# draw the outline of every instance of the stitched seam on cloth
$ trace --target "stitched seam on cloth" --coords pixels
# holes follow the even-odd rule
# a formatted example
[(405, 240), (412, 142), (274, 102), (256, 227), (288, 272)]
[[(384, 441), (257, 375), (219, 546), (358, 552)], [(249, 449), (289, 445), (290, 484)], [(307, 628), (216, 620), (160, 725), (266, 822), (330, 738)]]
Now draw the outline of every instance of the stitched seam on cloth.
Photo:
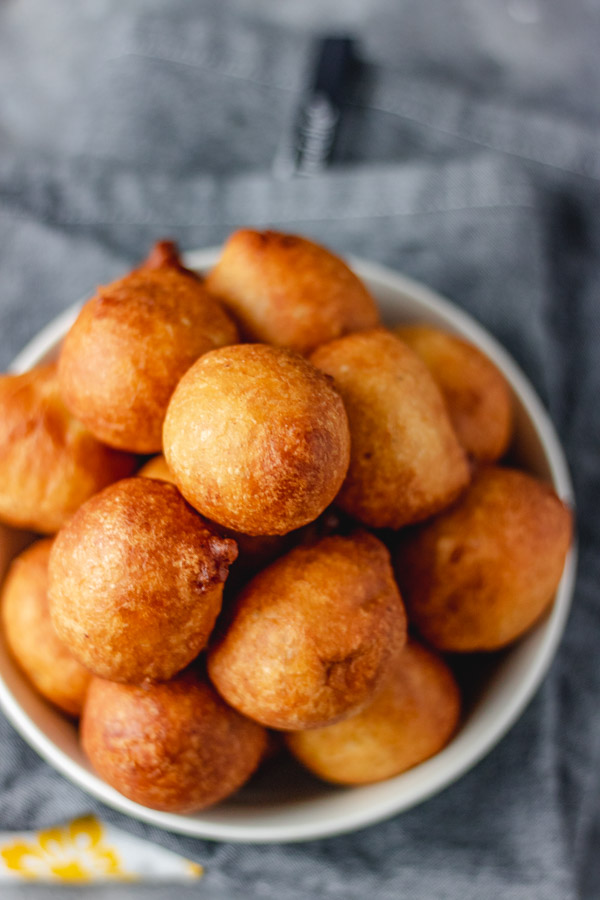
[[(560, 119), (544, 116), (534, 110), (516, 111), (500, 105), (479, 102), (447, 87), (435, 86), (436, 97), (427, 85), (416, 87), (413, 83), (402, 95), (400, 101), (395, 94), (393, 102), (385, 97), (387, 90), (385, 86), (374, 89), (381, 99), (364, 103), (354, 102), (349, 106), (390, 114), (427, 128), (523, 159), (539, 163), (597, 181), (600, 180), (600, 157), (590, 149), (590, 159), (587, 164), (576, 165), (570, 161), (559, 161), (550, 155), (568, 132), (568, 139), (572, 147), (578, 150), (583, 146), (594, 148), (600, 143), (600, 133), (583, 127), (572, 121), (565, 123)], [(269, 89), (293, 92), (300, 96), (303, 80), (299, 79), (300, 84), (276, 84), (268, 79), (254, 77), (248, 72), (231, 70), (231, 63), (223, 67), (221, 60), (209, 58), (199, 60), (180, 50), (164, 49), (158, 37), (146, 46), (123, 54), (183, 65), (204, 70), (213, 70), (226, 77), (247, 81)], [(462, 127), (452, 128), (439, 126), (433, 119), (448, 118), (448, 110), (453, 110), (458, 120), (468, 111), (474, 121), (471, 127), (461, 122)], [(473, 126), (484, 131), (492, 129), (497, 133), (485, 136), (473, 131)], [(514, 127), (518, 124), (522, 130), (517, 133)], [(518, 147), (525, 140), (528, 147)], [(425, 113), (428, 106), (431, 110), (430, 116)], [(397, 108), (399, 103), (405, 105), (404, 109)], [(407, 109), (411, 105), (419, 108)]]
[[(112, 61), (129, 56), (152, 59), (179, 64), (206, 71), (211, 70), (231, 79), (247, 81), (257, 85), (284, 92), (289, 91), (298, 92), (307, 84), (310, 61), (307, 51), (312, 35), (302, 34), (301, 38), (281, 27), (273, 27), (269, 37), (278, 36), (280, 42), (292, 44), (296, 42), (304, 46), (298, 46), (300, 77), (294, 77), (278, 68), (276, 81), (270, 78), (258, 77), (252, 66), (255, 57), (262, 59), (265, 48), (270, 49), (270, 41), (261, 30), (249, 24), (244, 29), (229, 22), (230, 28), (203, 28), (195, 32), (196, 42), (192, 48), (182, 48), (181, 44), (150, 29), (142, 27), (137, 29), (133, 36), (123, 41), (121, 53), (107, 58)], [(207, 47), (199, 44), (200, 30)], [(212, 42), (216, 37), (219, 42), (217, 49)], [(249, 42), (251, 50), (246, 49)]]
[[(93, 166), (76, 168), (53, 159), (33, 157), (23, 162), (0, 166), (0, 198), (16, 215), (29, 214), (44, 221), (67, 225), (107, 225), (112, 224), (165, 225), (170, 221), (164, 209), (167, 196), (173, 211), (172, 226), (186, 227), (249, 222), (335, 221), (347, 218), (355, 221), (377, 218), (421, 214), (442, 214), (460, 209), (503, 208), (535, 209), (527, 177), (511, 175), (504, 165), (476, 156), (463, 162), (452, 161), (444, 167), (416, 166), (384, 166), (340, 168), (316, 179), (278, 181), (260, 172), (230, 177), (210, 178), (202, 175), (182, 178), (175, 182), (162, 176), (140, 179), (130, 172), (109, 174)], [(74, 193), (72, 185), (84, 187)]]
[[(482, 147), (523, 160), (540, 164), (561, 171), (576, 175), (596, 182), (600, 181), (600, 160), (596, 161), (599, 172), (598, 176), (582, 168), (573, 165), (561, 164), (545, 159), (532, 152), (526, 153), (493, 143), (491, 139), (485, 140), (468, 133), (455, 129), (444, 128), (424, 118), (417, 118), (416, 115), (398, 111), (391, 108), (370, 104), (362, 104), (355, 103), (349, 104), (356, 108), (371, 110), (391, 115), (449, 136), (467, 141), (476, 146)], [(600, 134), (597, 139), (600, 144)]]
[[(182, 51), (181, 47), (154, 34), (150, 40), (139, 34), (142, 41), (146, 40), (146, 47), (124, 52), (121, 56), (138, 56), (217, 72), (223, 76), (238, 80), (249, 81), (259, 86), (300, 94), (306, 84), (304, 79), (293, 80), (289, 79), (287, 84), (277, 83), (267, 78), (253, 76), (249, 70), (240, 65), (244, 55), (228, 49), (221, 59), (211, 52), (202, 59), (197, 52)], [(584, 127), (574, 120), (564, 122), (559, 116), (553, 117), (542, 114), (533, 109), (514, 109), (499, 103), (477, 101), (472, 97), (467, 97), (467, 102), (486, 115), (490, 122), (501, 127), (506, 124), (507, 118), (519, 119), (526, 118), (529, 125), (532, 117), (538, 120), (542, 126), (569, 130), (571, 138), (576, 134), (573, 144), (586, 141), (592, 146), (597, 146), (600, 141), (600, 131)], [(465, 104), (465, 91), (459, 91), (445, 85), (431, 84), (421, 77), (419, 82), (419, 75), (411, 71), (412, 83), (403, 85), (400, 102), (414, 104), (421, 109), (434, 103), (436, 111), (448, 109), (448, 101), (457, 98)], [(415, 113), (395, 110), (388, 105), (367, 103), (348, 104), (353, 106), (386, 112), (411, 120)], [(383, 75), (396, 74), (391, 69), (371, 63), (374, 69), (380, 68)], [(375, 92), (384, 95), (387, 91), (387, 86), (380, 86)], [(427, 124), (433, 128), (438, 127), (433, 123), (416, 120), (420, 124)], [(109, 57), (114, 60), (120, 57)]]
[(138, 51), (127, 51), (119, 57), (113, 57), (112, 60), (128, 58), (150, 59), (158, 62), (169, 63), (208, 72), (213, 72), (220, 76), (247, 83), (251, 83), (259, 87), (284, 93), (292, 92), (300, 96), (300, 91), (295, 87), (272, 83), (268, 80), (260, 79), (225, 69), (220, 68), (219, 64), (204, 63), (157, 53), (146, 53)]
[[(398, 91), (398, 79), (393, 71), (382, 67), (380, 82), (388, 75), (394, 75), (393, 91), (388, 84), (375, 83), (374, 94), (380, 98), (373, 108), (388, 110), (395, 110), (409, 117), (429, 108), (431, 112), (430, 120), (441, 111), (445, 113), (454, 106), (470, 106), (483, 113), (489, 122), (497, 127), (509, 126), (518, 120), (526, 119), (525, 125), (530, 125), (533, 119), (534, 127), (543, 127), (566, 132), (573, 147), (587, 142), (592, 147), (597, 147), (600, 136), (600, 130), (582, 125), (576, 120), (539, 111), (533, 104), (530, 108), (524, 103), (516, 106), (490, 100), (480, 101), (468, 87), (455, 88), (447, 83), (443, 85), (414, 72), (410, 73), (410, 83), (402, 84), (402, 89)], [(370, 101), (363, 104), (368, 107), (372, 105)]]
[[(516, 210), (518, 209), (529, 210), (535, 209), (532, 204), (490, 204), (442, 207), (411, 211), (401, 210), (378, 213), (344, 213), (344, 215), (299, 217), (286, 219), (275, 217), (267, 221), (281, 224), (300, 222), (321, 222), (332, 221), (395, 218), (400, 217), (412, 217), (474, 211)], [(83, 219), (58, 219), (44, 218), (44, 224), (53, 224), (66, 227), (83, 226), (128, 225), (139, 227), (149, 227), (160, 226), (182, 228), (194, 228), (210, 224), (205, 220), (189, 221), (185, 222), (148, 219), (144, 220), (112, 219), (101, 220)], [(40, 220), (33, 212), (10, 210), (4, 205), (0, 210), (0, 216), (21, 220)], [(240, 221), (232, 219), (212, 219), (210, 225), (236, 227)]]

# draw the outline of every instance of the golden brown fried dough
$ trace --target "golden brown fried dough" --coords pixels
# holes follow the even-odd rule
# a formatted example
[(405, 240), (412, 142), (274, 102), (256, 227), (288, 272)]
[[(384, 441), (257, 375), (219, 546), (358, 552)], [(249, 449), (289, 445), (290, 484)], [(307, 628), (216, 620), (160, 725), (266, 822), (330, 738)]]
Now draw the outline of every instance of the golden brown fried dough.
[(350, 467), (336, 502), (343, 510), (370, 526), (397, 528), (427, 518), (450, 504), (468, 484), (469, 471), (465, 456), (452, 429), (441, 393), (425, 365), (414, 352), (388, 331), (375, 330), (345, 337), (319, 348), (310, 358), (313, 363), (333, 378), (342, 396), (349, 420), (352, 445)]
[(83, 748), (95, 769), (111, 786), (130, 799), (150, 808), (173, 812), (193, 812), (218, 802), (238, 789), (256, 769), (265, 751), (266, 735), (263, 728), (240, 715), (225, 704), (204, 677), (188, 669), (168, 683), (140, 687), (115, 683), (95, 678), (91, 683), (82, 719), (81, 734)]
[(329, 380), (305, 360), (285, 350), (262, 345), (239, 345), (212, 351), (197, 361), (180, 381), (169, 404), (164, 429), (164, 450), (167, 462), (184, 497), (206, 517), (233, 530), (251, 535), (284, 534), (315, 519), (329, 504), (340, 487), (349, 464), (350, 441), (347, 418), (341, 398)]
[[(238, 555), (228, 578), (227, 588), (230, 592), (233, 585), (241, 585), (252, 575), (270, 563), (293, 545), (295, 535), (294, 531), (286, 535), (265, 535), (251, 536), (221, 526), (217, 529), (226, 537), (232, 538), (238, 546)], [(174, 477), (169, 468), (163, 455), (159, 455), (149, 460), (139, 471), (137, 475), (175, 483)], [(298, 532), (298, 539), (302, 536), (302, 532)]]
[(562, 572), (572, 533), (572, 517), (570, 511), (549, 486), (520, 471), (495, 467), (481, 469), (461, 501), (401, 543), (397, 558), (397, 572), (411, 618), (429, 643), (444, 651), (491, 651), (509, 644), (534, 624), (551, 602)]
[(79, 422), (71, 416), (60, 397), (56, 366), (52, 364), (39, 367), (20, 375), (0, 375), (0, 519), (14, 526), (50, 534), (57, 532), (81, 504), (94, 494), (112, 482), (132, 474), (136, 464), (135, 456), (115, 451), (103, 445)]
[(205, 522), (190, 508), (173, 485), (146, 478), (134, 478), (118, 482), (86, 503), (57, 537), (51, 554), (49, 592), (51, 617), (58, 634), (78, 660), (100, 677), (123, 682), (140, 683), (146, 680), (167, 680), (189, 663), (204, 648), (221, 607), (223, 586), (229, 565), (237, 555), (235, 542), (218, 536), (208, 529)]
[(48, 561), (53, 540), (46, 539), (35, 543), (20, 554), (12, 563), (3, 586), (2, 597), (2, 620), (7, 643), (14, 658), (34, 686), (42, 695), (68, 714), (78, 716), (81, 712), (87, 689), (92, 675), (71, 654), (55, 633), (49, 615), (47, 591), (48, 579)]
[(244, 714), (275, 729), (292, 730), (317, 727), (342, 719), (366, 705), (386, 676), (394, 654), (400, 650), (406, 638), (406, 622), (403, 604), (392, 575), (388, 551), (378, 539), (363, 531), (349, 537), (331, 536), (308, 547), (297, 547), (254, 578), (240, 595), (226, 635), (208, 652), (208, 675), (227, 702)]
[(59, 362), (60, 386), (66, 405), (99, 439), (116, 448), (142, 453), (161, 451), (162, 425), (169, 398), (182, 375), (199, 356), (213, 348), (236, 342), (238, 338), (236, 327), (217, 299), (209, 294), (201, 281), (171, 265), (144, 267), (107, 286), (100, 287), (95, 297), (86, 303), (64, 341)]
[(207, 288), (220, 297), (239, 322), (246, 339), (284, 347), (306, 355), (317, 346), (345, 334), (375, 327), (379, 322), (379, 315), (373, 298), (359, 279), (342, 260), (323, 247), (301, 237), (270, 231), (239, 230), (229, 237), (219, 261), (207, 278)]
[(439, 752), (449, 741), (457, 726), (460, 714), (460, 693), (452, 672), (439, 656), (411, 639), (404, 649), (395, 657), (393, 669), (384, 686), (364, 710), (346, 720), (323, 728), (286, 735), (286, 742), (293, 755), (316, 775), (328, 781), (341, 784), (363, 784), (391, 778), (424, 761)]
[(501, 372), (477, 347), (465, 340), (428, 325), (422, 324), (395, 328), (394, 333), (416, 352), (426, 364), (443, 394), (451, 421), (460, 442), (470, 456), (480, 462), (494, 462), (504, 454), (509, 444), (512, 432), (512, 400), (509, 386)]
[(160, 240), (155, 243), (148, 257), (136, 271), (151, 269), (159, 269), (168, 268), (175, 269), (188, 277), (201, 280), (200, 276), (195, 272), (188, 269), (183, 265), (179, 252), (177, 244), (173, 241), (169, 240)]

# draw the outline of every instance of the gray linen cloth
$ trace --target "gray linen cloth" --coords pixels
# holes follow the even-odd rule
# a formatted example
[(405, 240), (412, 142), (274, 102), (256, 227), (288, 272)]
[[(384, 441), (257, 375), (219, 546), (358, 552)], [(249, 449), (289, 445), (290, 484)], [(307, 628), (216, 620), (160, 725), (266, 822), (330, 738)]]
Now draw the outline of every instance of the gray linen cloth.
[[(577, 6), (576, 28), (562, 18), (554, 1), (540, 38), (573, 76), (557, 82), (540, 53), (537, 68), (519, 69), (532, 54), (529, 32), (518, 55), (501, 2), (432, 4), (429, 19), (417, 3), (405, 3), (400, 17), (393, 2), (377, 1), (375, 21), (360, 20), (368, 64), (346, 111), (335, 166), (316, 178), (274, 181), (268, 173), (282, 127), (296, 104), (310, 63), (310, 28), (320, 21), (316, 2), (285, 16), (278, 5), (261, 2), (254, 17), (245, 3), (88, 2), (75, 7), (67, 1), (25, 0), (0, 5), (0, 367), (5, 368), (22, 345), (63, 308), (140, 260), (156, 237), (173, 236), (185, 250), (215, 244), (241, 224), (302, 232), (339, 251), (378, 260), (432, 285), (477, 317), (514, 355), (547, 404), (566, 449), (576, 487), (581, 557), (574, 606), (558, 656), (545, 683), (523, 717), (495, 750), (461, 781), (414, 810), (352, 835), (300, 845), (242, 846), (181, 838), (135, 822), (104, 808), (54, 772), (29, 749), (0, 714), (0, 830), (37, 828), (88, 811), (204, 864), (207, 874), (197, 887), (177, 887), (178, 896), (283, 898), (494, 898), (559, 900), (599, 894), (600, 741), (598, 639), (600, 628), (599, 500), (600, 360), (598, 353), (600, 264), (598, 110), (577, 88), (599, 76), (589, 64), (589, 9)], [(90, 888), (92, 897), (163, 897), (165, 886)], [(2, 897), (65, 897), (66, 888), (6, 888)], [(539, 7), (512, 3), (523, 21)], [(508, 52), (493, 43), (501, 26), (506, 32)], [(561, 29), (573, 38), (570, 55), (557, 37)], [(460, 27), (466, 23), (480, 40), (472, 44)]]

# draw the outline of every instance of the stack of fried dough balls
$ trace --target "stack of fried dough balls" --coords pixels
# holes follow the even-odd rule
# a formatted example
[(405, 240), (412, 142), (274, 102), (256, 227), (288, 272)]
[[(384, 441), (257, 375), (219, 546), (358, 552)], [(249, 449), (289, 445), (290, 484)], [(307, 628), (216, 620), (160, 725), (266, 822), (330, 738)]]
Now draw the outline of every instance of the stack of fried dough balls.
[(112, 447), (142, 453), (158, 452), (162, 446), (162, 426), (169, 399), (180, 378), (197, 358), (210, 349), (237, 342), (237, 328), (223, 308), (195, 275), (176, 264), (172, 255), (161, 257), (159, 245), (145, 265), (116, 282), (98, 289), (97, 294), (85, 304), (65, 339), (59, 359), (60, 388), (66, 405), (100, 440)]
[(13, 561), (6, 578), (3, 589), (1, 610), (5, 636), (13, 655), (38, 691), (45, 697), (69, 715), (79, 716), (82, 711), (87, 691), (92, 675), (71, 653), (66, 645), (59, 638), (52, 625), (48, 601), (48, 564), (53, 541), (47, 538), (33, 543)]
[(0, 375), (0, 519), (10, 525), (46, 534), (53, 534), (62, 527), (81, 504), (110, 483), (135, 472), (136, 460), (132, 454), (117, 451), (107, 446), (70, 414), (61, 397), (56, 364), (47, 364), (25, 373)]
[(318, 777), (339, 784), (361, 784), (393, 777), (439, 752), (455, 734), (461, 715), (460, 688), (447, 655), (497, 650), (524, 635), (551, 604), (571, 541), (571, 514), (552, 489), (527, 473), (501, 465), (514, 430), (511, 392), (501, 372), (472, 344), (423, 323), (383, 328), (374, 299), (347, 264), (323, 247), (297, 236), (246, 229), (233, 234), (206, 280), (186, 269), (173, 242), (160, 241), (142, 266), (104, 288), (85, 304), (63, 343), (58, 360), (26, 374), (0, 376), (0, 521), (45, 535), (13, 561), (2, 590), (2, 623), (10, 653), (40, 694), (68, 715), (81, 718), (81, 743), (95, 771), (123, 795), (153, 809), (188, 813), (218, 802), (239, 788), (271, 754), (269, 729), (283, 733), (286, 750)]

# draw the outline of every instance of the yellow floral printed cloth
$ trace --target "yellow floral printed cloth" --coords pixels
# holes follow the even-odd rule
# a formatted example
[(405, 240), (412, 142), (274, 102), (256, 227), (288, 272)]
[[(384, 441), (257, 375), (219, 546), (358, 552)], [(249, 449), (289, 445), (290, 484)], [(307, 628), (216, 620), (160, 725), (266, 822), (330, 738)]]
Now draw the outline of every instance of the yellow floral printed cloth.
[(90, 815), (70, 822), (64, 825), (37, 832), (0, 833), (0, 883), (27, 881), (84, 883), (114, 881), (139, 881), (144, 880), (193, 881), (202, 877), (203, 870), (201, 866), (170, 851), (128, 834), (102, 822)]

